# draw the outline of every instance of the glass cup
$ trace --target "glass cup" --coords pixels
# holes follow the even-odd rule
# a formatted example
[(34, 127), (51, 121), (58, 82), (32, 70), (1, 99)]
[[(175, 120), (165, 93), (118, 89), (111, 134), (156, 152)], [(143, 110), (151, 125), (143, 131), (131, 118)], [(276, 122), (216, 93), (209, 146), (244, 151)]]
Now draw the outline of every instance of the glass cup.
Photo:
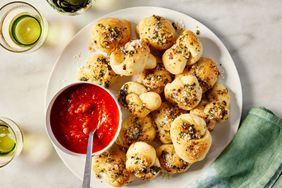
[(11, 162), (14, 158), (20, 154), (23, 148), (23, 135), (19, 127), (18, 127), (16, 123), (9, 119), (4, 117), (0, 117), (0, 168), (6, 165)]
[(35, 7), (25, 2), (18, 1), (14, 1), (7, 4), (0, 8), (0, 45), (7, 50), (18, 53), (23, 52), (30, 52), (36, 50), (42, 46), (47, 36), (48, 30), (48, 24), (46, 20), (39, 12)]
[(52, 7), (59, 12), (62, 13), (69, 15), (77, 15), (82, 13), (89, 9), (92, 5), (93, 4), (93, 0), (46, 0), (51, 6)]

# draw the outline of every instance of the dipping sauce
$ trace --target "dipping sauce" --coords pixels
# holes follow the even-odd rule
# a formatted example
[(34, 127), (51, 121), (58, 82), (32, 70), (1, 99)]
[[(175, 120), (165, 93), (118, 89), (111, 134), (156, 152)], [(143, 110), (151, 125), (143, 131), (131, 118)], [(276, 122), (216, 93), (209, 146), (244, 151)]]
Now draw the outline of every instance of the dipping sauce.
[(98, 86), (86, 83), (71, 86), (60, 94), (56, 99), (51, 110), (51, 114), (50, 118), (51, 126), (54, 135), (61, 145), (70, 150), (77, 153), (85, 154), (87, 150), (87, 145), (89, 133), (96, 128), (99, 122), (99, 128), (94, 135), (93, 144), (93, 153), (101, 150), (108, 146), (114, 138), (118, 129), (120, 118), (118, 106), (112, 96), (106, 91)]

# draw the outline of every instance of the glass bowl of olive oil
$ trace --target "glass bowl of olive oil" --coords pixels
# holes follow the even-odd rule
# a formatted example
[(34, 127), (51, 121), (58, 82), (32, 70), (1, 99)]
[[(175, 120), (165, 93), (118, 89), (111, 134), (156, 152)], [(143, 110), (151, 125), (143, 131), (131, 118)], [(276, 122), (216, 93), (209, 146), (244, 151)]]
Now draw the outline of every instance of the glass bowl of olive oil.
[(41, 47), (45, 40), (47, 36), (48, 28), (48, 24), (46, 20), (39, 12), (35, 7), (25, 2), (17, 1), (9, 3), (0, 8), (0, 43), (2, 47), (10, 51), (15, 52), (28, 52), (33, 51)]
[(23, 135), (16, 123), (9, 119), (4, 117), (0, 117), (0, 168), (6, 165), (10, 162), (17, 156), (21, 153), (23, 146)]
[(92, 6), (93, 0), (47, 0), (47, 1), (51, 6), (52, 7), (59, 12), (62, 13), (69, 15), (77, 15), (81, 13), (86, 11), (87, 10)]

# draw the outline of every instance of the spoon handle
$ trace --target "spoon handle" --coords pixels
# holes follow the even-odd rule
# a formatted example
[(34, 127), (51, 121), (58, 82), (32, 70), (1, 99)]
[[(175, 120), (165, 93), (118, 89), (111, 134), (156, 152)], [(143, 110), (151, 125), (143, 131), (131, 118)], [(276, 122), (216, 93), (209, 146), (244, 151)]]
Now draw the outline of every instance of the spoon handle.
[(90, 188), (91, 174), (92, 158), (93, 139), (93, 136), (96, 130), (92, 131), (91, 131), (89, 135), (87, 149), (87, 153), (85, 165), (84, 171), (84, 175), (82, 188)]

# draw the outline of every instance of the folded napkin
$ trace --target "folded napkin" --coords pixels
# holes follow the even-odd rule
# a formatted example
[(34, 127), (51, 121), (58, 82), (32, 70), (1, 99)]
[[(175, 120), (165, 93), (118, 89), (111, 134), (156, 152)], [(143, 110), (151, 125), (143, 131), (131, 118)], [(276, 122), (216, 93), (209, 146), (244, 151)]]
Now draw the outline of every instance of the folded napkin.
[(270, 111), (264, 108), (252, 108), (240, 127), (233, 140), (221, 155), (216, 160), (211, 166), (206, 169), (202, 175), (193, 186), (199, 188), (260, 188), (267, 187), (282, 188), (282, 179), (281, 175), (282, 169), (282, 120)]

